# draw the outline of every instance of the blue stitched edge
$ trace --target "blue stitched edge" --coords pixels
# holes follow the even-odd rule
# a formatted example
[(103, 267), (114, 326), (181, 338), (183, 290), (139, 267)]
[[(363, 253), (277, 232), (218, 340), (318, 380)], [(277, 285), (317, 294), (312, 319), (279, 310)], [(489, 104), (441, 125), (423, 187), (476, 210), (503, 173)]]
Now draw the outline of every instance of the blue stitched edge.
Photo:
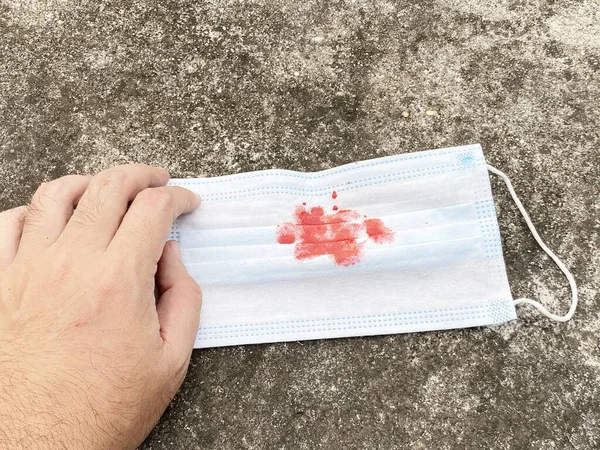
[(215, 326), (207, 326), (203, 327), (203, 330), (230, 329), (254, 326), (286, 325), (300, 323), (325, 322), (339, 321), (340, 320), (347, 321), (367, 319), (379, 319), (393, 316), (412, 315), (444, 315), (448, 313), (465, 314), (463, 313), (473, 310), (481, 309), (484, 305), (477, 305), (475, 306), (469, 306), (453, 308), (445, 308), (433, 310), (417, 311), (399, 313), (379, 314), (348, 316), (340, 318), (306, 319), (305, 319), (271, 322), (264, 322), (251, 325), (244, 324)]
[(309, 189), (289, 187), (282, 187), (274, 186), (248, 189), (237, 191), (233, 191), (222, 193), (206, 194), (202, 197), (207, 201), (211, 201), (240, 198), (268, 194), (292, 194), (308, 196), (319, 196), (327, 194), (332, 190), (343, 192), (354, 190), (366, 186), (372, 186), (412, 178), (416, 178), (427, 175), (460, 171), (464, 171), (464, 167), (453, 165), (448, 165), (430, 169), (420, 169), (370, 177), (349, 184), (343, 183), (318, 189)]
[[(350, 184), (344, 183), (333, 185), (318, 189), (309, 189), (289, 187), (273, 186), (209, 194), (203, 194), (204, 201), (211, 201), (224, 200), (248, 197), (267, 194), (292, 194), (308, 196), (318, 196), (326, 194), (331, 190), (336, 190), (342, 192), (354, 190), (366, 186), (377, 185), (406, 179), (415, 178), (428, 175), (461, 171), (473, 169), (478, 166), (472, 166), (466, 167), (459, 163), (447, 165), (424, 169), (417, 169), (376, 176), (368, 177), (361, 180), (355, 181)], [(195, 184), (202, 185), (202, 182), (188, 183), (184, 185), (191, 185)], [(173, 185), (179, 185), (179, 181), (174, 181)], [(380, 180), (375, 182), (372, 180)]]
[(204, 342), (212, 340), (274, 335), (289, 332), (307, 332), (349, 330), (357, 330), (379, 326), (396, 326), (417, 325), (425, 323), (434, 324), (440, 324), (458, 320), (491, 319), (490, 324), (501, 323), (515, 318), (514, 310), (508, 300), (496, 299), (483, 305), (426, 311), (408, 312), (389, 314), (357, 316), (351, 316), (343, 318), (309, 319), (293, 321), (273, 322), (211, 327), (202, 327), (197, 334), (196, 342)]

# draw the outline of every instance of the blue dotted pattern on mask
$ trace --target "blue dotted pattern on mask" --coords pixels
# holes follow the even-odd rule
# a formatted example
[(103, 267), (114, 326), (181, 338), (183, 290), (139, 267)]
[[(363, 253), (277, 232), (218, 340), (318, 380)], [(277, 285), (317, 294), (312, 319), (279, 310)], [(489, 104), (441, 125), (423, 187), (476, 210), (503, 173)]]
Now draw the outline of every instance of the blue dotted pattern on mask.
[(197, 343), (213, 340), (279, 336), (283, 334), (311, 333), (350, 330), (361, 330), (368, 333), (369, 329), (376, 328), (398, 328), (423, 325), (427, 325), (433, 328), (439, 327), (444, 328), (445, 324), (461, 322), (465, 323), (472, 322), (475, 327), (477, 322), (489, 321), (489, 309), (487, 305), (470, 306), (450, 309), (442, 309), (418, 312), (409, 312), (390, 314), (355, 316), (321, 319), (312, 319), (222, 326), (210, 327), (202, 327), (197, 336)]
[(417, 169), (363, 178), (359, 181), (355, 181), (350, 185), (343, 183), (333, 185), (318, 189), (273, 186), (247, 189), (242, 190), (216, 194), (207, 194), (203, 195), (204, 202), (227, 200), (271, 194), (296, 195), (307, 197), (328, 195), (333, 189), (340, 193), (354, 190), (369, 186), (379, 185), (402, 180), (417, 178), (427, 175), (437, 174), (460, 171), (464, 168), (453, 163), (452, 165), (438, 166), (434, 168), (421, 169)]
[(503, 323), (513, 319), (516, 317), (515, 309), (513, 303), (504, 299), (497, 299), (489, 302), (488, 306), (489, 310), (489, 314), (494, 322), (491, 323), (498, 324)]

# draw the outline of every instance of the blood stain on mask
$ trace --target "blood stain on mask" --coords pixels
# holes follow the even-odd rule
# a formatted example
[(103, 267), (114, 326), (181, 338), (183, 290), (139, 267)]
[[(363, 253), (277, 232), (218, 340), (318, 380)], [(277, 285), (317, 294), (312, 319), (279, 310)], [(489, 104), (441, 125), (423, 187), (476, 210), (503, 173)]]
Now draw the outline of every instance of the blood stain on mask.
[(363, 223), (366, 228), (367, 235), (376, 243), (387, 243), (393, 241), (393, 234), (383, 223), (380, 219), (366, 219)]
[(369, 239), (378, 244), (391, 243), (394, 238), (394, 232), (385, 226), (382, 220), (374, 218), (361, 220), (361, 214), (353, 210), (339, 210), (331, 214), (326, 214), (323, 207), (319, 206), (307, 208), (302, 205), (295, 207), (294, 222), (286, 222), (278, 226), (277, 233), (277, 239), (279, 244), (295, 244), (294, 253), (295, 258), (299, 260), (311, 259), (319, 256), (330, 255), (336, 264), (346, 266), (352, 265), (360, 261), (363, 253), (365, 242)]

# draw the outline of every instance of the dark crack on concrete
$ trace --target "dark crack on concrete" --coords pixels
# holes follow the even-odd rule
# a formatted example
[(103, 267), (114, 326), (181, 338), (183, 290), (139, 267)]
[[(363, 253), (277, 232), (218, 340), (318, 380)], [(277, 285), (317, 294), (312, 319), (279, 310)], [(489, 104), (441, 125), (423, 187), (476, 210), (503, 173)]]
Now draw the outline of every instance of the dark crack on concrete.
[[(489, 162), (507, 172), (547, 243), (571, 266), (581, 289), (581, 307), (569, 324), (552, 324), (527, 308), (519, 308), (519, 320), (499, 327), (395, 336), (253, 346), (194, 352), (187, 382), (143, 448), (354, 449), (597, 449), (600, 445), (600, 357), (599, 254), (600, 159), (600, 6), (596, 0), (525, 2), (521, 1), (439, 0), (433, 2), (256, 0), (252, 2), (214, 1), (37, 1), (2, 0), (0, 11), (0, 209), (26, 203), (40, 182), (72, 172), (92, 173), (115, 164), (139, 161), (166, 166), (174, 176), (216, 175), (276, 167), (303, 170), (317, 170), (360, 159), (474, 142), (482, 143)], [(553, 310), (566, 311), (568, 291), (563, 277), (532, 240), (502, 184), (493, 182), (513, 293), (543, 299)]]

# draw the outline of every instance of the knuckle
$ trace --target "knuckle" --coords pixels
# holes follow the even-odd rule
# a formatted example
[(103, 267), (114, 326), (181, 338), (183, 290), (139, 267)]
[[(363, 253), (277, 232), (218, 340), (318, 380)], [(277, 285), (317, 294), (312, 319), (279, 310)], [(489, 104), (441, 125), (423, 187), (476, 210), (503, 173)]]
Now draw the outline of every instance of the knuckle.
[(33, 196), (29, 205), (28, 206), (26, 214), (26, 220), (29, 221), (43, 215), (48, 208), (53, 203), (57, 204), (60, 200), (60, 187), (58, 181), (57, 180), (49, 182), (45, 182), (40, 185)]
[(128, 167), (132, 169), (139, 170), (144, 170), (142, 171), (151, 170), (152, 168), (152, 166), (142, 163), (134, 163), (127, 166), (123, 166), (126, 167)]
[(70, 277), (73, 269), (73, 265), (70, 260), (66, 257), (58, 259), (55, 263), (54, 268), (53, 278), (56, 283), (60, 285), (64, 284)]
[(45, 194), (53, 190), (53, 188), (56, 184), (58, 180), (53, 180), (55, 181), (50, 181), (42, 182), (38, 188), (36, 192), (36, 196), (40, 194)]
[(100, 214), (98, 206), (98, 203), (92, 200), (88, 199), (89, 201), (83, 206), (78, 206), (75, 214), (71, 217), (69, 221), (69, 225), (73, 227), (85, 229), (91, 223), (96, 221)]
[(76, 208), (76, 212), (73, 216), (72, 220), (75, 219), (80, 220), (83, 224), (93, 222), (102, 215), (104, 202), (101, 194), (97, 191), (87, 192), (85, 202), (80, 202)]
[(67, 252), (61, 252), (56, 255), (51, 270), (47, 272), (45, 283), (49, 291), (58, 291), (62, 288), (72, 279), (75, 267)]
[(55, 181), (44, 182), (40, 185), (34, 194), (29, 205), (40, 209), (45, 198), (54, 197), (59, 190), (59, 184), (58, 180), (53, 180)]
[(0, 212), (0, 222), (3, 223), (9, 224), (22, 222), (27, 209), (26, 205), (10, 209)]
[(110, 180), (111, 176), (111, 172), (109, 171), (98, 172), (93, 178), (91, 182), (93, 186), (102, 185), (106, 184)]
[(39, 201), (32, 201), (32, 203), (27, 206), (26, 210), (23, 215), (23, 219), (26, 225), (29, 226), (34, 225), (41, 221), (44, 215), (43, 210)]
[(105, 269), (104, 274), (97, 282), (97, 293), (101, 299), (116, 299), (121, 297), (127, 290), (131, 291), (131, 286), (124, 274), (123, 266), (116, 264)]
[(124, 228), (121, 231), (127, 235), (127, 239), (132, 243), (146, 247), (153, 245), (152, 235), (153, 236), (154, 225), (151, 219), (141, 214), (140, 216), (135, 218), (135, 226)]
[(124, 175), (118, 172), (112, 172), (109, 170), (100, 173), (93, 177), (88, 188), (86, 195), (86, 202), (91, 210), (96, 211), (101, 211), (105, 202), (116, 192), (122, 191), (125, 180)]
[(60, 183), (62, 187), (71, 188), (72, 188), (81, 184), (79, 183), (85, 182), (88, 178), (87, 176), (83, 175), (69, 175), (56, 180), (56, 181)]
[(119, 188), (124, 185), (125, 185), (127, 178), (126, 174), (121, 170), (114, 169), (111, 169), (101, 172), (95, 176), (92, 182), (96, 186), (101, 189), (106, 186), (110, 186), (115, 188)]
[(119, 294), (120, 289), (118, 284), (112, 279), (105, 278), (98, 282), (97, 290), (97, 294), (101, 301), (105, 299), (112, 299), (116, 298)]
[(138, 194), (140, 201), (159, 209), (162, 211), (169, 209), (172, 202), (172, 196), (167, 189), (159, 188), (149, 188), (145, 189)]
[(55, 201), (59, 201), (69, 194), (72, 191), (77, 189), (80, 184), (86, 177), (79, 175), (68, 175), (52, 181), (42, 183), (34, 195), (32, 202), (41, 203), (44, 199), (51, 198)]
[(70, 174), (72, 175), (67, 175), (57, 179), (52, 182), (55, 183), (63, 185), (69, 185), (79, 181), (80, 180), (82, 176), (80, 175)]

